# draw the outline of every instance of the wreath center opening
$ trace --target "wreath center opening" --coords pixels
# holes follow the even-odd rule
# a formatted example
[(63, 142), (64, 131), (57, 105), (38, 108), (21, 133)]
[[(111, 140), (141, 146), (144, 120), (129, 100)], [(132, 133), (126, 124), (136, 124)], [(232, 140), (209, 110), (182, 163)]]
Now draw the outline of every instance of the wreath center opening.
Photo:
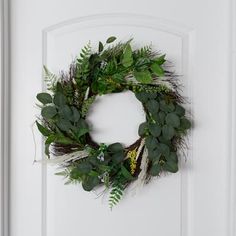
[(99, 143), (111, 144), (116, 142), (120, 142), (126, 147), (130, 145), (136, 141), (139, 137), (138, 132), (138, 128), (141, 123), (146, 121), (146, 117), (143, 108), (142, 104), (135, 96), (133, 92), (129, 91), (124, 91), (124, 92), (108, 94), (105, 95), (97, 96), (94, 102), (91, 106), (88, 112), (86, 119), (90, 125), (91, 129), (90, 134), (94, 142)]

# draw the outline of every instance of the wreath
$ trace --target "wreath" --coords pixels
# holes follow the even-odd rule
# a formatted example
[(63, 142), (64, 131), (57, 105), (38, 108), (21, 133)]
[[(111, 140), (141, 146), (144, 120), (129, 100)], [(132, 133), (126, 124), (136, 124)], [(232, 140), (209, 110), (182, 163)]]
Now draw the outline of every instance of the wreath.
[[(68, 72), (62, 72), (57, 76), (44, 67), (47, 92), (37, 93), (37, 98), (40, 103), (41, 115), (37, 119), (36, 123), (38, 129), (45, 138), (45, 153), (47, 157), (46, 162), (57, 164), (62, 170), (56, 175), (62, 175), (67, 179), (67, 183), (81, 183), (84, 190), (89, 191), (101, 185), (110, 191), (109, 204), (111, 208), (119, 202), (125, 190), (135, 180), (138, 186), (148, 183), (152, 176), (159, 176), (163, 172), (170, 172), (174, 173), (178, 171), (178, 161), (179, 151), (185, 148), (185, 137), (191, 126), (190, 120), (186, 117), (184, 105), (185, 99), (180, 95), (177, 77), (173, 72), (169, 71), (170, 63), (166, 61), (165, 56), (152, 50), (152, 46), (146, 46), (134, 50), (131, 46), (132, 40), (115, 44), (116, 37), (112, 36), (107, 39), (105, 44), (99, 42), (97, 51), (93, 51), (90, 43), (85, 46), (78, 57), (71, 64)], [(85, 119), (91, 105), (97, 96), (112, 93), (118, 93), (127, 90), (131, 90), (142, 104), (146, 115), (146, 121), (137, 127), (140, 138), (127, 148), (121, 143), (114, 143), (110, 145), (94, 142), (89, 133), (92, 127)]]

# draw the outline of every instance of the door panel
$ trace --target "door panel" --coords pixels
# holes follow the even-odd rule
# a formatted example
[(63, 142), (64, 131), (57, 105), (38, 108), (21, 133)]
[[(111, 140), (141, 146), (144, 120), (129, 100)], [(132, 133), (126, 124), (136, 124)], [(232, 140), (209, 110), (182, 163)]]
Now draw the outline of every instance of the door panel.
[[(228, 151), (229, 135), (227, 127), (228, 122), (229, 76), (229, 1), (222, 0), (178, 1), (169, 0), (164, 2), (151, 0), (145, 2), (129, 1), (109, 1), (103, 0), (98, 2), (64, 1), (46, 1), (12, 0), (11, 7), (11, 134), (11, 215), (10, 223), (11, 236), (38, 236), (93, 235), (157, 235), (172, 236), (209, 235), (222, 236), (227, 235), (228, 161), (229, 155)], [(175, 70), (184, 86), (183, 93), (191, 101), (187, 105), (195, 121), (193, 131), (189, 138), (189, 149), (186, 159), (182, 156), (180, 173), (164, 176), (151, 182), (135, 195), (127, 194), (122, 202), (110, 213), (105, 198), (97, 198), (96, 193), (85, 193), (80, 186), (71, 185), (64, 186), (61, 178), (54, 175), (55, 167), (36, 164), (32, 165), (35, 150), (34, 141), (37, 145), (36, 154), (37, 159), (41, 159), (43, 155), (40, 135), (34, 131), (34, 139), (30, 127), (39, 111), (34, 106), (36, 93), (44, 87), (42, 75), (42, 64), (46, 65), (55, 73), (62, 69), (67, 69), (69, 64), (90, 39), (93, 47), (97, 47), (96, 42), (105, 40), (109, 35), (116, 35), (121, 41), (133, 37), (136, 46), (152, 43), (154, 48), (167, 54), (168, 59), (173, 63)]]

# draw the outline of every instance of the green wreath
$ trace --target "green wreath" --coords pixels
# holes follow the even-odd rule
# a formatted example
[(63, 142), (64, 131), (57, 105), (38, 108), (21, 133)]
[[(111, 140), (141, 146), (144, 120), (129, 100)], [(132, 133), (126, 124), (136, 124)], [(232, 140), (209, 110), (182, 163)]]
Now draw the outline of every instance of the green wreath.
[[(158, 176), (164, 171), (174, 173), (178, 171), (178, 152), (184, 148), (184, 137), (191, 126), (191, 122), (186, 117), (185, 110), (182, 105), (184, 101), (178, 90), (178, 85), (175, 73), (168, 71), (169, 66), (164, 56), (152, 50), (151, 46), (147, 46), (133, 50), (131, 46), (131, 40), (114, 44), (116, 39), (113, 35), (107, 39), (105, 44), (99, 41), (98, 51), (93, 52), (89, 43), (82, 49), (80, 55), (70, 66), (69, 72), (64, 72), (57, 76), (53, 74), (45, 67), (45, 79), (48, 91), (37, 94), (37, 98), (40, 103), (41, 115), (36, 122), (38, 129), (45, 138), (45, 152), (47, 156), (47, 162), (58, 164), (62, 171), (56, 174), (65, 176), (67, 183), (82, 183), (83, 189), (89, 192), (98, 186), (103, 185), (110, 190), (109, 204), (111, 208), (118, 203), (129, 184), (135, 181), (141, 185), (148, 182), (152, 176)], [(146, 113), (146, 122), (139, 125), (138, 131), (140, 138), (134, 143), (128, 147), (124, 147), (121, 143), (114, 143), (110, 145), (94, 143), (89, 133), (90, 128), (85, 119), (90, 106), (97, 96), (109, 93), (118, 93), (128, 89), (135, 93), (136, 98), (143, 104), (143, 108)]]

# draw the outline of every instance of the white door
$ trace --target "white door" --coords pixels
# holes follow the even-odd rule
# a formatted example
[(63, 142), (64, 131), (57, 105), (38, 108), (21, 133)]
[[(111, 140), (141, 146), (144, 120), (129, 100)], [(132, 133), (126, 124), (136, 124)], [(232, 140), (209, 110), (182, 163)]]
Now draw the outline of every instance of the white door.
[[(168, 0), (164, 1), (156, 0), (139, 1), (135, 0), (102, 0), (98, 1), (60, 0), (11, 0), (10, 7), (11, 76), (10, 157), (10, 207), (9, 236), (93, 236), (122, 236), (134, 235), (139, 236), (151, 235), (170, 236), (233, 236), (233, 219), (234, 211), (232, 186), (233, 162), (232, 132), (231, 131), (233, 108), (231, 101), (232, 97), (232, 44), (232, 1), (228, 0)], [(54, 175), (55, 168), (33, 163), (35, 149), (31, 129), (31, 125), (39, 112), (35, 105), (35, 95), (43, 89), (42, 65), (46, 64), (55, 74), (61, 69), (65, 69), (83, 46), (90, 40), (93, 45), (111, 35), (115, 35), (118, 39), (123, 40), (133, 37), (138, 45), (153, 43), (155, 48), (167, 54), (168, 59), (173, 62), (177, 74), (182, 75), (181, 80), (184, 85), (183, 94), (189, 98), (189, 107), (194, 117), (194, 128), (189, 140), (189, 149), (186, 160), (182, 160), (180, 172), (154, 180), (135, 196), (129, 193), (111, 213), (105, 201), (92, 193), (84, 192), (79, 186), (71, 185), (64, 186), (61, 178)], [(42, 158), (41, 136), (35, 133), (36, 147), (36, 158)]]

